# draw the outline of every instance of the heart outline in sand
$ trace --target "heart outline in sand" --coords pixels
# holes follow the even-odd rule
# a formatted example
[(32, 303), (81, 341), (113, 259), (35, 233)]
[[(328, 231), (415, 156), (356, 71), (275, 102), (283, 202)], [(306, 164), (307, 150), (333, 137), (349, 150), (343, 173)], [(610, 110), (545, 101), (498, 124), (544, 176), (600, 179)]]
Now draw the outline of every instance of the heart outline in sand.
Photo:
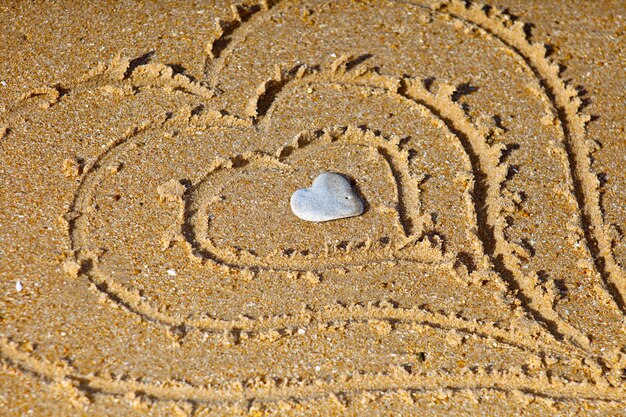
[[(400, 190), (415, 186), (417, 180), (408, 173), (408, 152), (396, 137), (386, 138), (367, 129), (353, 126), (334, 126), (325, 129), (301, 132), (271, 155), (261, 152), (249, 152), (215, 160), (204, 177), (186, 187), (180, 185), (185, 180), (173, 179), (162, 185), (163, 198), (180, 203), (180, 223), (165, 235), (167, 242), (183, 242), (191, 256), (216, 267), (244, 271), (266, 271), (300, 273), (311, 271), (318, 273), (328, 270), (342, 269), (389, 262), (441, 263), (444, 259), (439, 242), (423, 238), (423, 231), (432, 214), (421, 212), (418, 199), (406, 199)], [(253, 169), (269, 164), (279, 169), (295, 172), (289, 162), (291, 157), (305, 148), (312, 146), (326, 147), (332, 144), (344, 144), (354, 146), (374, 147), (388, 169), (387, 175), (391, 181), (391, 201), (384, 202), (376, 212), (391, 214), (394, 227), (381, 237), (350, 241), (341, 248), (318, 249), (314, 257), (308, 248), (303, 251), (282, 248), (269, 255), (261, 255), (245, 247), (225, 246), (217, 245), (210, 233), (212, 205), (219, 200), (219, 193), (212, 184), (215, 174), (232, 170)], [(356, 255), (366, 257), (365, 262), (353, 262)], [(373, 194), (368, 204), (381, 204)], [(411, 227), (406, 227), (409, 218)]]

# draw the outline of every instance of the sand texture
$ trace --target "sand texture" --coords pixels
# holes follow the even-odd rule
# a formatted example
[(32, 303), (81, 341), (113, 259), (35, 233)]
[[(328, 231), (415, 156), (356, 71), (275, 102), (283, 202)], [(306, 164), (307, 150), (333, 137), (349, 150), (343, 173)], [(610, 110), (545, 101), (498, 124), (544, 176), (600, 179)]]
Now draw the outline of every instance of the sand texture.
[[(619, 1), (549, 1), (495, 0), (489, 6), (455, 0), (335, 1), (271, 1), (236, 4), (169, 1), (148, 3), (2, 2), (0, 9), (0, 412), (1, 416), (263, 416), (626, 415), (626, 3)], [(291, 213), (290, 196), (326, 171), (347, 177), (364, 203), (363, 215), (320, 223), (305, 222)]]

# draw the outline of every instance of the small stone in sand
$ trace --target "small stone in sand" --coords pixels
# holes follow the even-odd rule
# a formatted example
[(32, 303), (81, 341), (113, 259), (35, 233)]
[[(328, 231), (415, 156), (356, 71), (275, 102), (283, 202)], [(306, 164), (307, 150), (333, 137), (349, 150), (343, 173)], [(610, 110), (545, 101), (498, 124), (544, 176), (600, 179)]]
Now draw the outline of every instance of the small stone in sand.
[(291, 209), (296, 216), (304, 220), (314, 222), (320, 222), (361, 215), (365, 207), (363, 202), (353, 189), (349, 181), (340, 174), (326, 172), (319, 175), (314, 181), (310, 188), (300, 189), (294, 192), (291, 198)]

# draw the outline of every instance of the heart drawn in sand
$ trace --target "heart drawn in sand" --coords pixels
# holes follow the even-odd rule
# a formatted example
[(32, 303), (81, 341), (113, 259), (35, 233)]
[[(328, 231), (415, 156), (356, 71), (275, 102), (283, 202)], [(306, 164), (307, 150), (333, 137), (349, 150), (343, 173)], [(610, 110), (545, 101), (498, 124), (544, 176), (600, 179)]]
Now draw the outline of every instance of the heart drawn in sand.
[(321, 222), (356, 216), (363, 214), (364, 206), (363, 202), (353, 189), (349, 181), (343, 176), (339, 174), (326, 172), (319, 175), (314, 181), (310, 188), (300, 189), (294, 192), (291, 198), (291, 209), (295, 215), (304, 220), (314, 222)]

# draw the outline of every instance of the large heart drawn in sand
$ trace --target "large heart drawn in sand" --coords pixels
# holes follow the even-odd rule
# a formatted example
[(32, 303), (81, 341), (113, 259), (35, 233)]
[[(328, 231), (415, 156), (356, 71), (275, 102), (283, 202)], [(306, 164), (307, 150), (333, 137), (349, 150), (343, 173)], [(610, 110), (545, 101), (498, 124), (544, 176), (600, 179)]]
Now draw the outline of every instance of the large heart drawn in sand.
[[(314, 303), (321, 291), (341, 300), (366, 303), (390, 295), (410, 306), (416, 296), (425, 299), (439, 287), (453, 294), (471, 281), (456, 258), (457, 250), (464, 251), (469, 273), (486, 267), (477, 235), (472, 202), (467, 196), (473, 184), (468, 174), (469, 160), (438, 114), (410, 97), (413, 91), (435, 106), (440, 102), (463, 114), (450, 100), (453, 89), (442, 85), (439, 93), (430, 92), (419, 82), (405, 81), (406, 94), (398, 94), (399, 80), (370, 70), (348, 69), (349, 59), (343, 56), (326, 65), (289, 69), (279, 73), (282, 94), (253, 119), (228, 115), (204, 107), (211, 91), (159, 64), (140, 65), (129, 72), (127, 61), (116, 62), (95, 72), (87, 82), (95, 85), (99, 94), (122, 105), (135, 102), (157, 103), (166, 108), (109, 141), (84, 169), (74, 200), (66, 216), (75, 258), (66, 269), (84, 272), (99, 290), (138, 313), (168, 326), (184, 321), (189, 327), (209, 329), (213, 324), (189, 318), (206, 312), (227, 321), (234, 314), (272, 314), (291, 305), (259, 305), (256, 311), (247, 312), (249, 301), (259, 294), (285, 291), (278, 283), (288, 282), (291, 290), (301, 292), (301, 303)], [(356, 177), (369, 206), (365, 214), (348, 222), (280, 228), (280, 222), (292, 218), (288, 205), (291, 192), (301, 186), (302, 178), (315, 178), (322, 167)], [(365, 109), (323, 127), (313, 122), (296, 131), (283, 123), (277, 131), (271, 124), (291, 118), (278, 114), (294, 107), (283, 102), (284, 97), (298, 97), (304, 90), (308, 106), (352, 106), (357, 98)], [(396, 288), (391, 294), (382, 280), (398, 265), (410, 272), (395, 278)], [(271, 83), (264, 83), (250, 99), (250, 108), (257, 113)], [(454, 276), (460, 286), (457, 290), (421, 271)], [(63, 99), (63, 104), (92, 97), (88, 88)], [(161, 95), (163, 90), (173, 92), (164, 96), (179, 103), (176, 112)], [(440, 170), (440, 147), (446, 150), (446, 171)], [(388, 112), (379, 110), (380, 105), (395, 112), (390, 122)], [(244, 282), (248, 293), (237, 290)], [(207, 298), (207, 288), (217, 294)], [(444, 252), (442, 234), (448, 251)]]

